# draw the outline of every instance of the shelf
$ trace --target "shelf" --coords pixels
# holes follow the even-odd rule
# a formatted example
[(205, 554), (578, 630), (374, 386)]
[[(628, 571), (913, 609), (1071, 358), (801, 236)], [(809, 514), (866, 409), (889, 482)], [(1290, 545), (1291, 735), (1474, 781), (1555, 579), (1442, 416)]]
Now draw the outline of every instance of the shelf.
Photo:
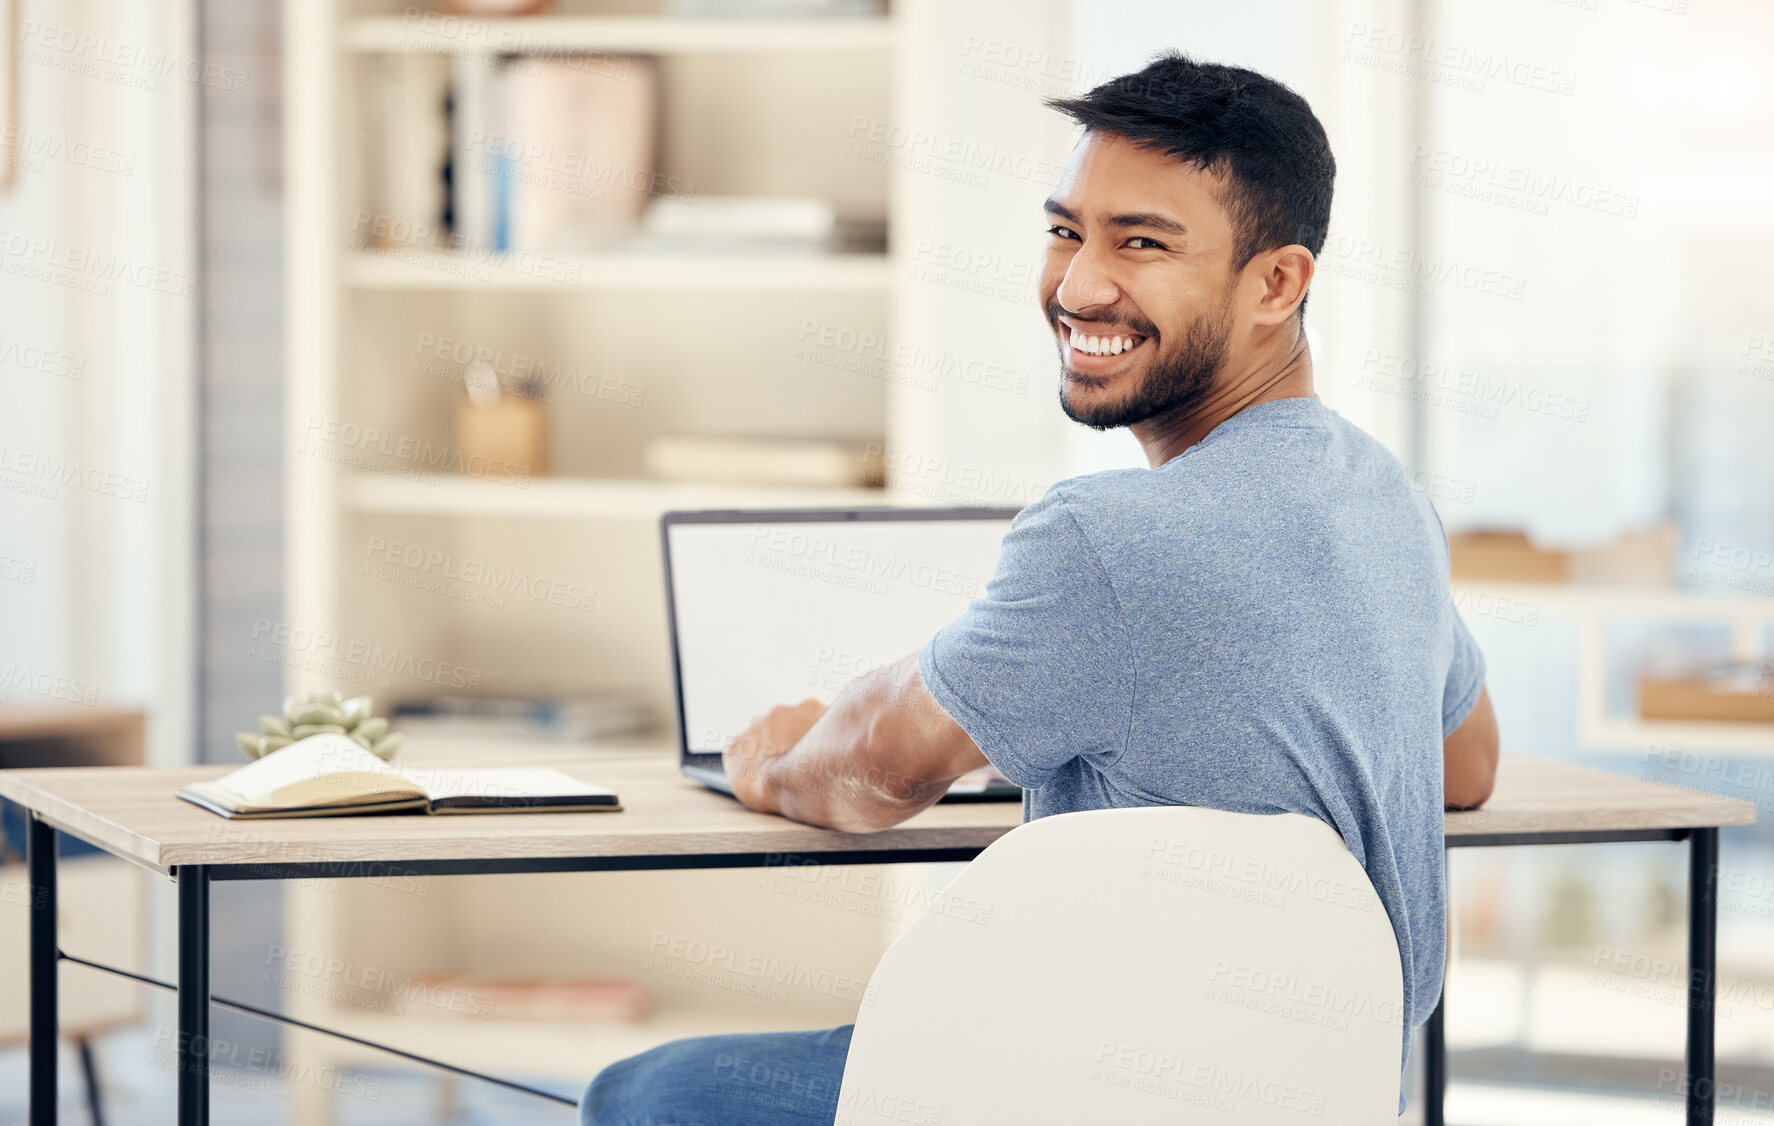
[(890, 17), (783, 20), (739, 18), (550, 17), (487, 19), (418, 13), (413, 17), (361, 18), (346, 23), (342, 36), (343, 47), (354, 52), (470, 54), (551, 54), (566, 51), (661, 54), (890, 50), (895, 44), (895, 27)]
[(1456, 597), (1483, 594), (1505, 597), (1521, 603), (1563, 613), (1605, 614), (1628, 618), (1713, 620), (1742, 617), (1764, 620), (1774, 625), (1774, 597), (1700, 591), (1671, 585), (1580, 583), (1550, 583), (1490, 580), (1455, 580), (1450, 585)]
[(832, 507), (866, 507), (902, 503), (889, 490), (861, 488), (796, 488), (707, 484), (684, 484), (638, 480), (583, 478), (536, 478), (521, 486), (468, 477), (439, 475), (415, 479), (376, 474), (358, 474), (345, 478), (345, 504), (356, 512), (533, 517), (655, 519), (664, 511), (678, 509)]
[[(1774, 725), (1750, 723), (1645, 720), (1626, 715), (1603, 718), (1585, 730), (1585, 739), (1610, 753), (1618, 753), (1621, 747), (1645, 752), (1674, 751), (1683, 754), (1714, 754), (1753, 758), (1774, 758)], [(1705, 779), (1674, 777), (1672, 783), (1695, 788)]]
[[(1504, 957), (1456, 956), (1446, 978), (1450, 1007), (1460, 1005), (1461, 1019), (1448, 1025), (1449, 1048), (1458, 1052), (1512, 1047), (1537, 1054), (1631, 1060), (1651, 1074), (1657, 1066), (1680, 1066), (1686, 979), (1679, 949), (1651, 951), (1639, 942), (1629, 947), (1635, 956), (1674, 962), (1673, 971), (1647, 977), (1641, 960), (1636, 973), (1615, 970), (1597, 960), (1597, 946), (1611, 940), (1599, 937), (1566, 961), (1555, 954), (1537, 959), (1531, 969)], [(1760, 1057), (1774, 1034), (1774, 1010), (1756, 1001), (1770, 986), (1756, 965), (1742, 962), (1732, 965), (1728, 952), (1719, 970), (1718, 1056)]]
[(1729, 624), (1736, 658), (1762, 661), (1764, 631), (1774, 624), (1774, 598), (1697, 591), (1671, 585), (1543, 583), (1465, 580), (1452, 583), (1455, 606), (1471, 620), (1474, 615), (1532, 628), (1551, 615), (1574, 619), (1578, 641), (1578, 748), (1613, 755), (1627, 749), (1679, 748), (1686, 752), (1761, 758), (1774, 757), (1774, 724), (1646, 720), (1616, 713), (1610, 706), (1607, 677), (1610, 666), (1607, 629), (1616, 620)]
[(888, 258), (882, 254), (703, 254), (681, 253), (570, 255), (459, 253), (434, 250), (404, 249), (389, 251), (357, 251), (346, 255), (345, 282), (359, 289), (427, 290), (553, 290), (576, 291), (692, 290), (833, 291), (886, 293), (893, 281)]
[(496, 761), (502, 767), (548, 767), (557, 765), (564, 758), (655, 756), (668, 758), (675, 763), (679, 745), (671, 731), (632, 734), (591, 741), (557, 741), (538, 738), (448, 734), (440, 730), (415, 730), (406, 725), (406, 717), (396, 717), (390, 722), (407, 734), (400, 758), (405, 765), (472, 768)]
[[(422, 1017), (376, 1013), (328, 1003), (321, 1014), (304, 1014), (304, 1018), (372, 1041), (496, 1074), (589, 1079), (606, 1065), (670, 1041), (694, 1036), (800, 1030), (834, 1026), (845, 1021), (829, 1007), (758, 1006), (754, 1009), (710, 1006), (702, 1009), (665, 1009), (635, 1023), (580, 1021), (575, 1022)], [(358, 1065), (405, 1066), (383, 1053), (354, 1044), (314, 1041), (302, 1051), (305, 1059), (324, 1051), (330, 1060)]]

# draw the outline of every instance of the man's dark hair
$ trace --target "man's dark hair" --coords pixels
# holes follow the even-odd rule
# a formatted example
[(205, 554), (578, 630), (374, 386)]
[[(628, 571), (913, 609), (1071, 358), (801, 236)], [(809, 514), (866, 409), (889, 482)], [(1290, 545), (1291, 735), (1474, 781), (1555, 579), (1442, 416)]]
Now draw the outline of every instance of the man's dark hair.
[(1226, 178), (1222, 202), (1231, 216), (1234, 232), (1233, 269), (1240, 269), (1263, 250), (1298, 243), (1317, 255), (1322, 250), (1331, 209), (1335, 164), (1323, 127), (1303, 98), (1280, 82), (1244, 68), (1195, 61), (1178, 52), (1166, 52), (1142, 70), (1104, 82), (1081, 97), (1049, 100), (1048, 105), (1072, 117), (1089, 131), (1113, 134)]

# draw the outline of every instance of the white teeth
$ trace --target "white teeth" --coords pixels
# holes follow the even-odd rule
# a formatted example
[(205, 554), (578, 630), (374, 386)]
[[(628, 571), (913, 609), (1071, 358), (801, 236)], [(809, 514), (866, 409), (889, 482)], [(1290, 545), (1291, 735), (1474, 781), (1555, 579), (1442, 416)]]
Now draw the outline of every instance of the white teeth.
[(1134, 348), (1137, 338), (1133, 336), (1089, 337), (1072, 328), (1069, 339), (1070, 347), (1086, 354), (1097, 355), (1116, 355)]

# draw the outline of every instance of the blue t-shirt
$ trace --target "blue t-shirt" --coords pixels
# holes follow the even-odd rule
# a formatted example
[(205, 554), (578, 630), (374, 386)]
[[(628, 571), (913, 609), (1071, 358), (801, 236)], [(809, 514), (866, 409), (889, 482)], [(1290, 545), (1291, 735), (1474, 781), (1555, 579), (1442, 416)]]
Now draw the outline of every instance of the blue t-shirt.
[(1305, 813), (1332, 825), (1364, 866), (1392, 922), (1399, 945), (1410, 1026), (1426, 1021), (1440, 992), (1446, 943), (1442, 742), (1465, 718), (1483, 689), (1483, 659), (1449, 599), (1447, 541), (1432, 507), (1385, 448), (1312, 397), (1259, 403), (1222, 423), (1201, 442), (1157, 468), (1103, 472), (1061, 482), (1014, 520), (986, 595), (931, 640), (919, 658), (927, 689), (1007, 778), (1025, 787), (1025, 819), (1079, 810), (1179, 803), (1254, 814)]

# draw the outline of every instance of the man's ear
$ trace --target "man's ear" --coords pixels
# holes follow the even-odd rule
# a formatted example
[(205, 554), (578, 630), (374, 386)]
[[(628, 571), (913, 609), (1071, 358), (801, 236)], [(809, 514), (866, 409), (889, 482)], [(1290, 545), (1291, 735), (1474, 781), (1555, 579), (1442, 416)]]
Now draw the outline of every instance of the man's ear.
[(1315, 273), (1316, 263), (1312, 252), (1303, 245), (1291, 244), (1263, 252), (1255, 257), (1246, 268), (1259, 288), (1254, 320), (1258, 325), (1277, 325), (1292, 317), (1305, 295)]

